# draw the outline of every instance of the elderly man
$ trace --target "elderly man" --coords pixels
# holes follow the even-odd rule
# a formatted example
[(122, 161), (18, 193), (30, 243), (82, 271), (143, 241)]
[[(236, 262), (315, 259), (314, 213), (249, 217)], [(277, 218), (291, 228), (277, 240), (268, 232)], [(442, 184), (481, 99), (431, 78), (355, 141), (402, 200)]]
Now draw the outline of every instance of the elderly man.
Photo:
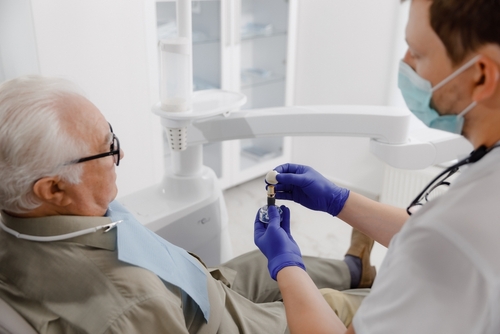
[[(148, 231), (114, 200), (117, 194), (115, 168), (124, 156), (113, 130), (99, 110), (70, 83), (60, 79), (32, 76), (4, 82), (0, 87), (0, 205), (1, 212), (0, 249), (0, 296), (28, 321), (40, 333), (280, 333), (287, 331), (285, 313), (277, 283), (267, 275), (267, 260), (258, 252), (248, 253), (215, 269), (207, 270), (197, 259)], [(374, 270), (369, 264), (369, 254), (374, 241), (356, 232), (346, 262), (319, 258), (305, 258), (305, 264), (318, 287), (342, 290), (358, 287), (369, 287), (374, 278)], [(335, 296), (329, 299), (333, 308), (349, 322), (361, 297), (354, 295), (334, 302)]]
[[(383, 205), (336, 186), (308, 166), (286, 165), (277, 167), (277, 198), (293, 200), (313, 209), (331, 212), (332, 207), (339, 217), (389, 248), (369, 296), (363, 301), (351, 325), (347, 330), (326, 305), (302, 269), (298, 247), (289, 238), (290, 232), (288, 226), (281, 226), (274, 215), (274, 220), (267, 226), (256, 223), (255, 236), (259, 247), (276, 266), (277, 279), (281, 289), (291, 329), (298, 333), (475, 333), (499, 333), (500, 285), (500, 224), (498, 207), (500, 198), (500, 61), (500, 0), (412, 0), (406, 34), (409, 49), (400, 64), (399, 86), (410, 110), (430, 127), (464, 135), (475, 148), (470, 155), (442, 172), (415, 199), (406, 210)], [(466, 167), (444, 195), (434, 199), (428, 195), (438, 186), (448, 186), (447, 178), (462, 167)], [(277, 259), (282, 253), (288, 255), (288, 266), (281, 266)]]

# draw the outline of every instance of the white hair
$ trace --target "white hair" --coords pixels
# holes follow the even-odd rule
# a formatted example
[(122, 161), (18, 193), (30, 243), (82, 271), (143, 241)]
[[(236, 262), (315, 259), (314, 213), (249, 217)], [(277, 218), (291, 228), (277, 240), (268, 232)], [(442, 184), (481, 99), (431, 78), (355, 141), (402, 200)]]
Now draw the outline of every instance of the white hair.
[(88, 145), (75, 139), (72, 135), (67, 132), (61, 119), (62, 114), (69, 111), (64, 109), (64, 99), (73, 96), (83, 96), (83, 92), (75, 85), (66, 79), (37, 76), (25, 76), (5, 82), (0, 85), (0, 210), (16, 213), (25, 213), (41, 205), (40, 200), (33, 194), (33, 185), (41, 178), (49, 176), (58, 176), (69, 183), (76, 184), (80, 182), (82, 167), (77, 164), (68, 165), (67, 163), (83, 156), (88, 152)]

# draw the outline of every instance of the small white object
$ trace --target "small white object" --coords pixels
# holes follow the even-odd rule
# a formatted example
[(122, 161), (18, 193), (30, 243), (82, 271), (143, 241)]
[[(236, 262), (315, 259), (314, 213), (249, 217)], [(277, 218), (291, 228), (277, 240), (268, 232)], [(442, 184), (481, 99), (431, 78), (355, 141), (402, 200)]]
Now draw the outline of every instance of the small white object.
[(274, 185), (278, 183), (276, 177), (279, 173), (277, 171), (273, 170), (269, 172), (268, 172), (265, 178), (266, 182), (269, 184)]
[[(266, 205), (259, 209), (259, 220), (263, 223), (268, 224), (270, 219), (269, 220), (268, 210), (268, 206)], [(280, 216), (280, 221), (284, 220), (283, 219), (283, 210), (280, 208), (282, 207), (277, 206), (278, 212)]]
[(174, 38), (166, 40), (161, 40), (159, 43), (161, 62), (160, 63), (160, 76), (161, 80), (160, 91), (161, 108), (168, 112), (188, 112), (191, 107), (192, 89), (191, 44), (190, 40), (186, 38)]
[(181, 151), (186, 150), (187, 146), (187, 127), (184, 127), (180, 128), (166, 128), (167, 132), (167, 136), (170, 147), (173, 151)]
[(246, 103), (247, 99), (245, 95), (241, 93), (227, 91), (216, 89), (208, 89), (210, 90), (205, 90), (193, 92), (191, 101), (192, 103), (190, 112), (170, 112), (164, 109), (161, 102), (154, 105), (152, 108), (153, 113), (170, 122), (175, 121), (182, 121), (187, 122), (186, 125), (191, 121), (203, 119), (218, 115), (224, 114), (237, 109)]
[[(153, 112), (161, 117), (161, 123), (166, 128), (169, 147), (174, 151), (184, 151), (187, 147), (187, 127), (192, 121), (223, 114), (226, 118), (231, 111), (237, 109), (246, 102), (246, 96), (240, 93), (226, 91), (214, 89), (194, 92), (192, 95), (191, 105), (186, 112), (177, 112), (184, 108), (177, 109), (168, 107), (165, 99), (153, 106)], [(180, 106), (184, 104), (178, 100)], [(169, 101), (174, 101), (171, 97)]]

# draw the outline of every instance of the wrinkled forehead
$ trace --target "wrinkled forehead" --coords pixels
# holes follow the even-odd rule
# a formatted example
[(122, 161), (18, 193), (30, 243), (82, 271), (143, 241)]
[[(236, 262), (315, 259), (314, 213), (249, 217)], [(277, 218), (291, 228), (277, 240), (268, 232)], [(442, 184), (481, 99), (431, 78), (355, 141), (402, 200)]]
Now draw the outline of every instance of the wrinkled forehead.
[(68, 95), (60, 100), (58, 108), (60, 111), (62, 126), (75, 138), (88, 141), (96, 137), (108, 137), (110, 133), (109, 125), (105, 118), (97, 107), (87, 99), (85, 97), (78, 95)]

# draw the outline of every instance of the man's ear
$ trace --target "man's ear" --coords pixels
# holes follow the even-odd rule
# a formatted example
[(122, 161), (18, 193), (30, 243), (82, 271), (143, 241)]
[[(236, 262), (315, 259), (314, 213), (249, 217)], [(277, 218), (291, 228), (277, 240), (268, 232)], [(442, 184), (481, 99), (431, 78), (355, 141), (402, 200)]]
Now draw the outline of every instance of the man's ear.
[(488, 99), (495, 95), (498, 89), (499, 80), (500, 76), (500, 69), (497, 63), (487, 56), (482, 56), (479, 60), (476, 65), (477, 70), (474, 77), (476, 84), (473, 89), (473, 93), (472, 97), (473, 101), (480, 102)]
[(65, 191), (67, 184), (65, 181), (61, 180), (57, 175), (53, 177), (46, 177), (42, 178), (35, 182), (33, 189), (35, 196), (45, 203), (62, 207), (67, 205), (71, 203), (71, 200), (66, 191)]

